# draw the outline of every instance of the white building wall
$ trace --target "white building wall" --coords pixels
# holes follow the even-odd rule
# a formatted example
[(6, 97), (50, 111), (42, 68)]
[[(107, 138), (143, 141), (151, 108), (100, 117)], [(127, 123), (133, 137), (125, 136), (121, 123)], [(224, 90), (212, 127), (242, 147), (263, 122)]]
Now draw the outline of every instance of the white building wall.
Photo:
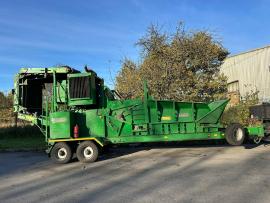
[(225, 61), (221, 67), (221, 72), (225, 74), (228, 78), (228, 83), (239, 81), (239, 91), (241, 96), (244, 96), (247, 92), (258, 90), (259, 92), (259, 97), (260, 101), (270, 101), (270, 46), (258, 49), (248, 52), (229, 57)]

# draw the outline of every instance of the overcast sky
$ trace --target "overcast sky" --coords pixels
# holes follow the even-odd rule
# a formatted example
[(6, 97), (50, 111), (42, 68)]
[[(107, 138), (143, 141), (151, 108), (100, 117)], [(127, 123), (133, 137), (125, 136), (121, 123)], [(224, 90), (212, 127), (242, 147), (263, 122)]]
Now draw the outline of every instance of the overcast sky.
[(95, 70), (100, 76), (104, 78), (107, 85), (111, 85), (110, 68), (113, 77), (120, 68), (120, 62), (125, 56), (137, 61), (139, 57), (139, 50), (134, 44), (139, 38), (145, 34), (146, 29), (151, 23), (162, 25), (164, 30), (173, 31), (178, 21), (184, 21), (188, 29), (207, 29), (212, 31), (222, 40), (225, 47), (233, 54), (264, 46), (269, 45), (270, 28), (269, 15), (270, 1), (262, 0), (251, 1), (245, 0), (240, 1), (204, 0), (152, 0), (125, 0), (121, 1), (115, 0), (108, 1), (58, 0), (0, 0), (0, 91), (7, 91), (13, 87), (13, 77), (20, 67), (47, 67), (59, 64), (65, 64), (81, 70), (86, 63)]

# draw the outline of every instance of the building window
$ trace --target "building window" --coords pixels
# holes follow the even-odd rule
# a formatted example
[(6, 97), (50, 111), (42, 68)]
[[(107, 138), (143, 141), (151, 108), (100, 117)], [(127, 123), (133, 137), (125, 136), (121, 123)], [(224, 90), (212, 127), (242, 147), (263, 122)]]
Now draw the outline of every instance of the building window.
[(228, 90), (229, 94), (231, 92), (239, 92), (239, 81), (234, 81), (230, 83), (228, 83), (228, 85), (227, 88), (228, 86)]

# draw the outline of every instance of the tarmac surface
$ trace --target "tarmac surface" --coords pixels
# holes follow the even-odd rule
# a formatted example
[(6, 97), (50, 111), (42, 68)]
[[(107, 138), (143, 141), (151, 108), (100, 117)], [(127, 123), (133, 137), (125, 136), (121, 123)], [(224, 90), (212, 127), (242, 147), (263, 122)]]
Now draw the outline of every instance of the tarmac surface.
[(214, 145), (210, 146), (164, 146), (130, 147), (112, 148), (96, 162), (91, 164), (82, 164), (75, 160), (71, 163), (64, 165), (53, 164), (44, 152), (0, 152), (0, 202), (58, 202), (153, 202), (245, 202), (270, 202), (270, 145), (257, 145), (235, 147)]

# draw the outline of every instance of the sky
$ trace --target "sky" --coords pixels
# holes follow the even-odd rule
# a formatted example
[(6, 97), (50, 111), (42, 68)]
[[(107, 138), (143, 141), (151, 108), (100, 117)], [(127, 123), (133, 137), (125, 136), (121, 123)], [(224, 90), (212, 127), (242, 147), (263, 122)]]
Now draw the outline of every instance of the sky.
[(13, 79), (20, 67), (49, 67), (61, 64), (70, 66), (79, 70), (83, 70), (84, 65), (88, 65), (102, 77), (107, 85), (113, 87), (113, 79), (121, 67), (121, 61), (126, 57), (138, 62), (140, 58), (140, 49), (134, 45), (145, 33), (150, 24), (161, 25), (164, 31), (173, 32), (179, 21), (183, 21), (187, 29), (199, 30), (206, 29), (214, 33), (217, 38), (222, 41), (224, 47), (228, 49), (230, 53), (234, 54), (265, 46), (270, 44), (270, 26), (269, 15), (270, 1), (262, 0), (251, 1), (247, 0), (236, 0), (232, 1), (214, 0), (103, 0), (74, 0), (0, 0), (0, 91), (8, 92), (13, 86)]

